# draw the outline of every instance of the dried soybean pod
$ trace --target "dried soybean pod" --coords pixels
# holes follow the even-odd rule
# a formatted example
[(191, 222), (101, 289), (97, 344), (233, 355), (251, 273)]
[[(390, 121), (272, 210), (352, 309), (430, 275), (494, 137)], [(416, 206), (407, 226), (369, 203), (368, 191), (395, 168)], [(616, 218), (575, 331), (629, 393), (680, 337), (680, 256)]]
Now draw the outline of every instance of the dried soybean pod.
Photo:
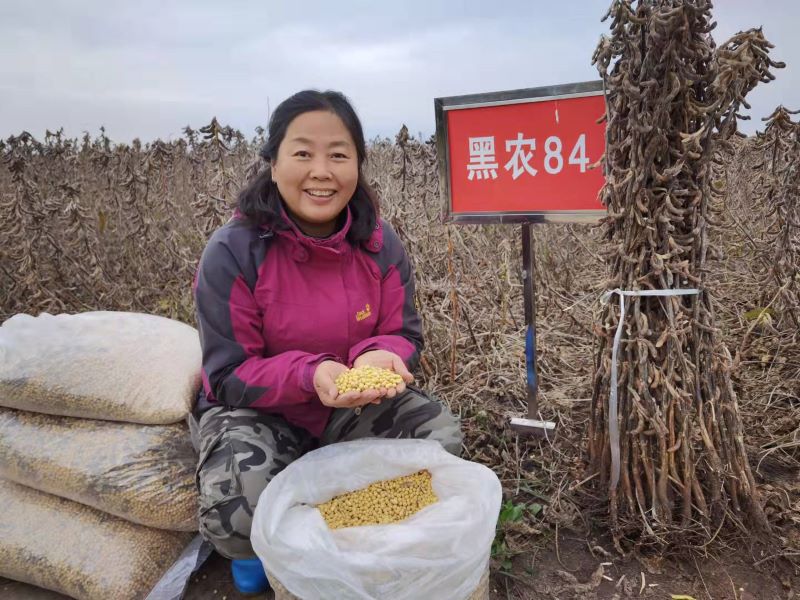
[(0, 576), (20, 581), (59, 592), (81, 600), (142, 600), (175, 561), (192, 537), (191, 533), (163, 531), (133, 524), (77, 503), (0, 479), (0, 532)]

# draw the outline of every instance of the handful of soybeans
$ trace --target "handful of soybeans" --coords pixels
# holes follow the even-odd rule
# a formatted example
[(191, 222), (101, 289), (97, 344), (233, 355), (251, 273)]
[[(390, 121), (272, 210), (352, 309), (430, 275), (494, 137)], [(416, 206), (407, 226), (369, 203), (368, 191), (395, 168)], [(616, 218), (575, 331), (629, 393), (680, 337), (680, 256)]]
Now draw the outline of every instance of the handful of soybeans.
[(397, 387), (403, 380), (401, 376), (390, 370), (372, 366), (363, 366), (343, 372), (336, 378), (335, 383), (339, 394), (343, 394), (350, 391), (360, 392), (385, 388), (389, 389)]
[(438, 501), (432, 487), (432, 479), (429, 471), (422, 470), (410, 475), (376, 482), (363, 489), (339, 495), (318, 507), (329, 528), (334, 529), (356, 526), (394, 523), (404, 520), (425, 507)]

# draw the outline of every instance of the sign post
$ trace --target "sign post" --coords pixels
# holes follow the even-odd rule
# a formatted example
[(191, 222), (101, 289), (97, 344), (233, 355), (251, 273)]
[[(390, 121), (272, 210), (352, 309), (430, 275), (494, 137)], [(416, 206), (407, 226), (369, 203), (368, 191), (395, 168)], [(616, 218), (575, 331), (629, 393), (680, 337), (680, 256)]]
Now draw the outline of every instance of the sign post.
[[(538, 420), (538, 379), (536, 365), (536, 319), (535, 256), (532, 236), (534, 224), (522, 224), (523, 286), (524, 308), (524, 314), (526, 326), (526, 342), (525, 347), (527, 391), (527, 420)], [(543, 429), (555, 429), (549, 425), (543, 425)]]
[(536, 367), (535, 268), (533, 225), (549, 222), (596, 222), (607, 213), (598, 196), (604, 182), (603, 172), (597, 165), (605, 150), (605, 125), (597, 122), (605, 113), (605, 101), (601, 80), (554, 86), (435, 99), (436, 134), (443, 221), (455, 223), (498, 223), (521, 224), (526, 340), (527, 418), (512, 419), (511, 426), (520, 432), (544, 435), (555, 428), (555, 423), (538, 420), (538, 379)]

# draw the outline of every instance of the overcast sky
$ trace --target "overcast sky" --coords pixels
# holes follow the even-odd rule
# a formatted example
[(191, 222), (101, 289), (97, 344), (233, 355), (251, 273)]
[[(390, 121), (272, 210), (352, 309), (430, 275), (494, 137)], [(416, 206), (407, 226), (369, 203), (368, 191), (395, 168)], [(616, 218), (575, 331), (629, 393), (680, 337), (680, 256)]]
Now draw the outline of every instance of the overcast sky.
[[(186, 124), (199, 128), (214, 117), (249, 134), (267, 121), (268, 109), (301, 88), (340, 89), (354, 102), (368, 137), (394, 135), (405, 122), (413, 134), (435, 132), (433, 98), (599, 79), (590, 59), (601, 34), (607, 33), (609, 22), (600, 22), (611, 0), (546, 0), (464, 1), (425, 0), (379, 1), (265, 0), (257, 1), (144, 0), (117, 2), (106, 0), (1, 0), (0, 5), (0, 138), (27, 130), (38, 136), (62, 126), (70, 137), (97, 131), (103, 124), (113, 141), (177, 137)], [(761, 25), (775, 47), (772, 56), (787, 63), (772, 83), (759, 85), (750, 95), (752, 121), (741, 128), (751, 134), (778, 104), (800, 109), (800, 33), (800, 3), (796, 0), (717, 0), (714, 13), (718, 26), (713, 35), (719, 44), (738, 31)]]

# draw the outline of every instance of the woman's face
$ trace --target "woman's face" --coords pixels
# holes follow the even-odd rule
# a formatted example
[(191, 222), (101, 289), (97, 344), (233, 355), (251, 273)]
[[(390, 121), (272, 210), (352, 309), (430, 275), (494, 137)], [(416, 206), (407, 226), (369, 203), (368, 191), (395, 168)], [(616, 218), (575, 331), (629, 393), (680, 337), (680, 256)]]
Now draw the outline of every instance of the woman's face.
[(355, 192), (358, 181), (358, 158), (355, 144), (343, 121), (334, 113), (320, 110), (303, 113), (290, 122), (285, 136), (278, 149), (277, 159), (271, 163), (272, 179), (276, 184), (292, 218), (301, 230), (308, 235), (322, 237), (332, 234), (335, 230), (337, 218)]

